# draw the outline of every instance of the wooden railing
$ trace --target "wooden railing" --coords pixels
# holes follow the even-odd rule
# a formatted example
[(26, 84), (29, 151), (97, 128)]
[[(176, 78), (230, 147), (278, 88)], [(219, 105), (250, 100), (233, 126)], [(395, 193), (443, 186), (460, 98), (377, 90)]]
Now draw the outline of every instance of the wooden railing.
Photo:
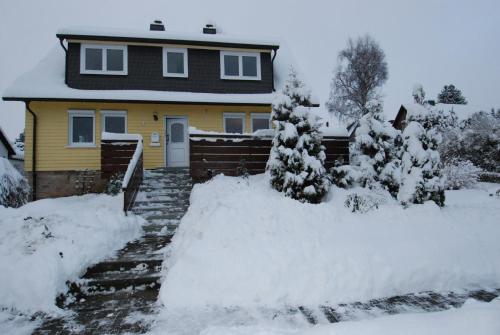
[[(126, 214), (130, 210), (134, 203), (139, 190), (139, 188), (143, 180), (143, 154), (141, 149), (140, 155), (137, 161), (134, 165), (130, 165), (132, 170), (129, 181), (125, 186), (124, 182), (122, 188), (124, 195), (124, 205), (123, 209)], [(131, 160), (131, 164), (133, 163)]]
[(143, 179), (143, 145), (141, 136), (132, 134), (117, 134), (103, 133), (101, 143), (101, 174), (102, 178), (107, 179), (114, 175), (123, 175), (122, 186), (122, 190), (124, 194), (124, 202), (123, 209), (126, 213), (133, 205)]
[[(208, 179), (217, 174), (221, 173), (232, 176), (239, 175), (243, 173), (254, 174), (264, 173), (271, 148), (272, 137), (258, 137), (250, 135), (231, 135), (223, 134), (219, 135), (205, 134), (190, 134), (190, 171), (191, 177), (195, 180), (200, 181)], [(326, 147), (326, 156), (325, 167), (328, 169), (333, 167), (335, 160), (342, 160), (349, 163), (349, 137), (324, 136), (322, 144)]]

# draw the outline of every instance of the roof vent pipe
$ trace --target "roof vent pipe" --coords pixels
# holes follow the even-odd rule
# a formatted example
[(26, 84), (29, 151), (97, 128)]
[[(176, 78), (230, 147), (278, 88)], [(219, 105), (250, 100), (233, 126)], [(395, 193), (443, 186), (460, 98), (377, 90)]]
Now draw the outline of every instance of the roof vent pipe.
[(150, 31), (165, 31), (165, 27), (161, 20), (155, 20), (154, 22), (150, 24)]
[(206, 24), (206, 25), (203, 29), (203, 33), (206, 34), (216, 34), (216, 29), (213, 24)]

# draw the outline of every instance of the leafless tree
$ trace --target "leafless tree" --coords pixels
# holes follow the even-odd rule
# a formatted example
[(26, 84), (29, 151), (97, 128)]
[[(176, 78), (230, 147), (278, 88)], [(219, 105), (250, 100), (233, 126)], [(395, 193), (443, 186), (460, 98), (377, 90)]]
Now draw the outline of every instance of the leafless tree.
[(349, 39), (346, 48), (339, 53), (338, 58), (338, 65), (335, 71), (331, 86), (331, 93), (327, 106), (330, 112), (334, 113), (338, 118), (346, 122), (351, 122), (356, 121), (372, 107), (380, 103), (381, 97), (380, 88), (386, 81), (388, 77), (388, 68), (384, 52), (375, 40), (370, 35), (366, 35), (355, 40)]

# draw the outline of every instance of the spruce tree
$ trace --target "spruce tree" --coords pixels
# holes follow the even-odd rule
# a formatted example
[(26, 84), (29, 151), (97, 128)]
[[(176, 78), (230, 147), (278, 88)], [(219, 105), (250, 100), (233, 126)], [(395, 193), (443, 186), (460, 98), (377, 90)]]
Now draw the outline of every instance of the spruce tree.
[(442, 90), (438, 95), (438, 101), (439, 103), (448, 104), (461, 104), (466, 105), (467, 101), (460, 90), (456, 88), (453, 84), (449, 84), (451, 85), (445, 85)]
[(358, 182), (364, 187), (373, 188), (377, 188), (381, 187), (387, 189), (395, 198), (398, 192), (400, 180), (400, 162), (398, 157), (399, 147), (401, 143), (401, 137), (399, 131), (392, 127), (389, 123), (385, 121), (382, 113), (382, 109), (379, 104), (370, 109), (368, 113), (361, 118), (359, 126), (356, 132), (356, 141), (354, 147), (353, 164), (360, 167), (361, 176)]
[(319, 203), (327, 191), (328, 183), (324, 166), (325, 155), (324, 148), (321, 144), (322, 137), (319, 131), (319, 124), (310, 112), (311, 99), (310, 93), (298, 78), (294, 69), (290, 68), (289, 76), (282, 91), (278, 93), (273, 103), (272, 120), (276, 127), (276, 133), (272, 143), (271, 151), (267, 166), (270, 173), (272, 187), (290, 197), (302, 202)]
[(444, 180), (441, 173), (441, 163), (438, 146), (441, 141), (441, 137), (437, 128), (440, 119), (438, 113), (430, 107), (422, 106), (410, 112), (407, 117), (409, 122), (403, 133), (403, 143), (401, 159), (401, 185), (397, 197), (400, 202), (406, 206), (412, 203), (421, 204), (428, 200), (432, 200), (440, 207), (444, 206), (445, 197), (444, 190)]

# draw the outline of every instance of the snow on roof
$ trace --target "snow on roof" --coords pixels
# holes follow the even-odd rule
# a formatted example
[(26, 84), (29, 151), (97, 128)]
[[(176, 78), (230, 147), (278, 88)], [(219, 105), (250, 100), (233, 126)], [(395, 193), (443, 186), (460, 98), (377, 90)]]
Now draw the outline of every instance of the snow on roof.
[(330, 136), (345, 137), (349, 136), (346, 126), (336, 118), (333, 114), (322, 108), (311, 108), (311, 113), (319, 118), (320, 126), (320, 132), (325, 136)]
[[(55, 45), (49, 52), (34, 68), (18, 78), (13, 84), (4, 91), (3, 96), (7, 100), (38, 99), (49, 99), (100, 100), (133, 101), (168, 102), (216, 103), (239, 104), (271, 104), (274, 98), (274, 93), (244, 94), (227, 94), (161, 91), (143, 90), (85, 90), (70, 88), (65, 83), (65, 53), (59, 45)], [(295, 61), (289, 49), (285, 47), (280, 49), (274, 62), (275, 78), (275, 87), (277, 91), (284, 85), (290, 66), (294, 67), (297, 72), (309, 88), (307, 79)], [(311, 99), (313, 104), (319, 104), (319, 98), (312, 93)]]
[(9, 153), (9, 155), (16, 155), (17, 153), (17, 151), (15, 149), (15, 148), (9, 140), (6, 134), (3, 130), (1, 126), (0, 128), (0, 142), (4, 144)]
[(71, 88), (66, 85), (64, 81), (65, 61), (65, 56), (64, 52), (60, 46), (56, 44), (41, 62), (33, 69), (20, 77), (8, 88), (4, 92), (3, 96), (7, 99), (11, 99), (15, 98), (22, 99), (63, 99), (137, 101), (166, 102), (218, 103), (245, 104), (271, 104), (274, 96), (274, 93), (258, 94), (223, 94), (182, 92), (139, 90), (83, 90)]
[(240, 36), (233, 36), (222, 33), (212, 34), (188, 34), (179, 32), (161, 31), (140, 30), (109, 28), (83, 27), (68, 27), (57, 30), (57, 36), (85, 36), (106, 37), (115, 37), (121, 39), (133, 39), (168, 40), (215, 43), (240, 44), (274, 47), (278, 47), (280, 43), (276, 40), (272, 39), (256, 39)]

